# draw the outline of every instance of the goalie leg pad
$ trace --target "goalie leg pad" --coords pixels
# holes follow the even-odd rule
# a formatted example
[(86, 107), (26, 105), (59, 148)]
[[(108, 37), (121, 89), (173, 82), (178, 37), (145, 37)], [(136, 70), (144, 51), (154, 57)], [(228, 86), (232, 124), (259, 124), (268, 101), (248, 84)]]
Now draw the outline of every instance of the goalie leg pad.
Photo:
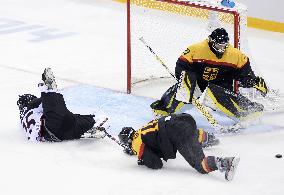
[(254, 102), (250, 101), (249, 99), (245, 97), (240, 94), (236, 94), (233, 92), (216, 85), (209, 83), (209, 84), (205, 91), (204, 92), (202, 99), (202, 103), (206, 106), (210, 107), (215, 110), (218, 110), (230, 117), (236, 118), (242, 120), (246, 120), (250, 118), (253, 118), (262, 114), (264, 108), (261, 104)]
[(196, 85), (196, 78), (194, 74), (188, 73), (187, 73), (183, 71), (181, 74), (180, 79), (178, 83), (178, 86), (176, 94), (176, 100), (181, 101), (185, 103), (191, 103), (192, 99), (193, 96), (198, 97), (201, 95), (201, 91), (199, 87), (197, 86)]

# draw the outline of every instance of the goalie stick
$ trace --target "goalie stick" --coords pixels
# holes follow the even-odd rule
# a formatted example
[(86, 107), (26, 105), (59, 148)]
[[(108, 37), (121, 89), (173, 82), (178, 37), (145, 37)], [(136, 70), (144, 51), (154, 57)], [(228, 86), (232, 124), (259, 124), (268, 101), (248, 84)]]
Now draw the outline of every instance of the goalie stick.
[[(206, 109), (206, 107), (201, 104), (197, 99), (197, 98), (193, 96), (192, 100), (192, 104), (196, 107), (207, 120), (210, 124), (217, 132), (222, 133), (227, 133), (236, 132), (240, 129), (244, 128), (244, 127), (240, 122), (230, 126), (226, 126), (220, 125), (210, 112)], [(143, 37), (140, 37), (139, 39), (149, 50), (161, 64), (168, 72), (172, 77), (176, 79), (175, 76), (169, 69), (166, 65), (161, 59), (146, 42)]]

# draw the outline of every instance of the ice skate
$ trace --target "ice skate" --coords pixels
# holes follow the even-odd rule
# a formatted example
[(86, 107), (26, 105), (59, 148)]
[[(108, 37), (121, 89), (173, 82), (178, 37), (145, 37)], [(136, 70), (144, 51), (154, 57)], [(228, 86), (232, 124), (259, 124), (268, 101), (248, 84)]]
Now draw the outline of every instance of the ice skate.
[(44, 83), (47, 87), (48, 91), (49, 90), (57, 91), (57, 85), (55, 81), (55, 78), (51, 69), (52, 68), (45, 68), (45, 69), (42, 75), (42, 79)]
[(225, 172), (225, 179), (229, 181), (231, 181), (233, 178), (239, 162), (240, 160), (240, 158), (233, 157), (219, 158), (217, 156), (216, 161), (216, 163), (218, 168), (220, 172)]

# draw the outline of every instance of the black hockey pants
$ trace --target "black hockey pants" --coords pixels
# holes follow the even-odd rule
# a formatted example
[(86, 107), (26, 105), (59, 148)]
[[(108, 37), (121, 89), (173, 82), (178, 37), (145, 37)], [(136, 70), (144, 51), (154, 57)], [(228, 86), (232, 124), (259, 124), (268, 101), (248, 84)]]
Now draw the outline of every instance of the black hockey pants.
[[(165, 122), (165, 128), (171, 143), (175, 146), (177, 150), (191, 166), (199, 172), (203, 174), (207, 173), (203, 168), (201, 163), (205, 157), (201, 144), (198, 140), (198, 132), (195, 121), (191, 115), (187, 114), (181, 114), (185, 116), (183, 118), (179, 117), (170, 120)], [(215, 157), (209, 156), (207, 158), (209, 167), (212, 171), (217, 169), (215, 162)]]
[(74, 114), (67, 109), (64, 99), (62, 94), (51, 92), (47, 93), (41, 93), (42, 105), (43, 109), (44, 121), (44, 126), (43, 135), (46, 140), (51, 141), (58, 141), (67, 140), (78, 139), (87, 131), (93, 126), (95, 122), (92, 115), (86, 115)]

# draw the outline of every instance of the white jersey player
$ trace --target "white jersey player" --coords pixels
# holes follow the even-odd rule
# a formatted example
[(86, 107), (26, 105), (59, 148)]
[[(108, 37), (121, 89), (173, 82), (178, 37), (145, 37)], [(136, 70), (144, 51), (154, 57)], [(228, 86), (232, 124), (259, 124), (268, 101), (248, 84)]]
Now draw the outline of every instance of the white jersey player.
[(20, 112), (20, 116), (21, 124), (26, 133), (28, 140), (33, 141), (61, 141), (66, 140), (79, 139), (82, 137), (90, 137), (101, 138), (105, 136), (105, 131), (108, 127), (108, 118), (102, 116), (74, 114), (67, 109), (63, 95), (58, 93), (55, 78), (50, 68), (46, 68), (42, 76), (42, 80), (43, 82), (38, 85), (41, 92), (41, 97), (39, 98), (30, 94), (26, 94), (19, 96), (19, 100), (17, 102)]

